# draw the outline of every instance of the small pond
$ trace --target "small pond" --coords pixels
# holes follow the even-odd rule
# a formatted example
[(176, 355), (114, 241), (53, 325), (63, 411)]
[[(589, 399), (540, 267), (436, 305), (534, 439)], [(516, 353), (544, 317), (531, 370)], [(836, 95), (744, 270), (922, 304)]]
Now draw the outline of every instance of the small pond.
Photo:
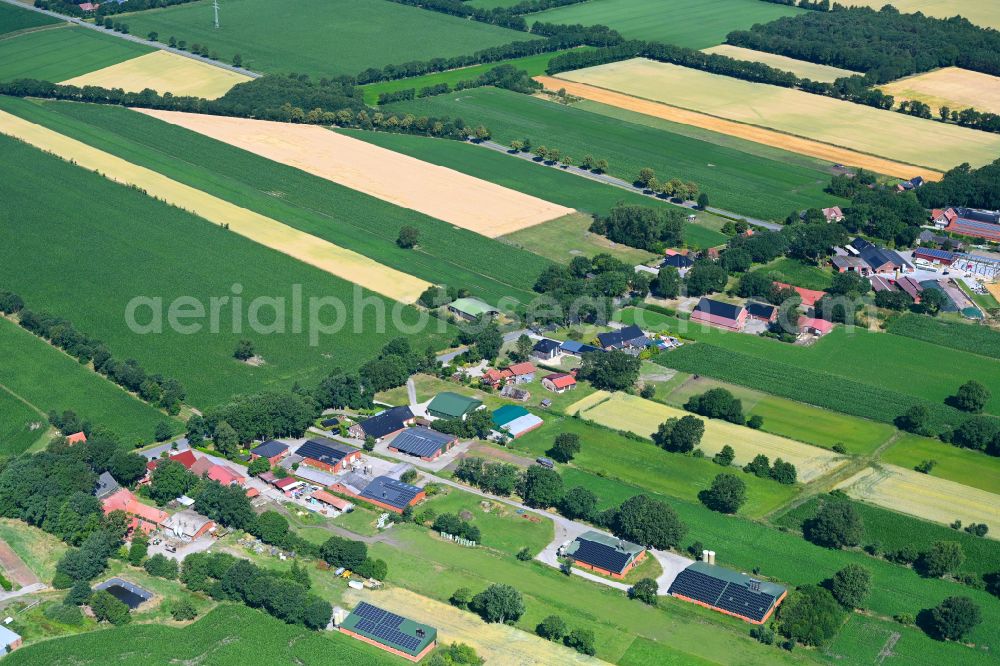
[(130, 609), (134, 609), (146, 601), (152, 598), (152, 593), (138, 586), (118, 578), (113, 578), (98, 585), (95, 589), (103, 589), (109, 592), (113, 596), (127, 605)]

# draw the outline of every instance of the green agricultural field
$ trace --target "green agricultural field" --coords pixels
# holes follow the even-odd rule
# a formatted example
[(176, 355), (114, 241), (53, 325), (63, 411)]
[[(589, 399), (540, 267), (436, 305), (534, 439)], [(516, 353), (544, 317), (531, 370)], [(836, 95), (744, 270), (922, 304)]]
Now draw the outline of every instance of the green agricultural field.
[[(606, 215), (617, 202), (649, 206), (671, 206), (665, 202), (567, 173), (557, 168), (549, 168), (466, 143), (410, 135), (344, 130), (350, 136), (502, 185), (509, 188), (594, 215)], [(552, 237), (568, 226), (565, 217), (510, 234), (504, 238), (511, 243), (558, 261), (568, 261), (566, 254), (575, 248), (590, 254), (596, 249), (606, 251), (608, 242), (590, 237), (580, 248), (570, 246), (580, 243), (581, 235), (566, 234), (556, 244)], [(696, 221), (686, 228), (685, 241), (695, 247), (710, 247), (724, 243), (728, 238), (717, 230), (724, 224), (724, 219), (708, 213), (698, 212)], [(633, 257), (647, 253), (618, 245), (618, 251)], [(575, 226), (566, 230), (577, 231)]]
[(806, 264), (798, 260), (786, 257), (782, 257), (758, 269), (766, 274), (771, 276), (773, 280), (804, 288), (822, 291), (830, 287), (833, 276), (832, 271), (812, 265)]
[(854, 417), (758, 391), (704, 377), (697, 379), (689, 379), (666, 397), (665, 402), (682, 407), (693, 395), (702, 393), (713, 388), (724, 388), (742, 400), (745, 416), (761, 416), (764, 420), (762, 431), (828, 448), (842, 443), (849, 453), (869, 456), (882, 444), (888, 441), (895, 431), (894, 427), (885, 423)]
[[(487, 63), (409, 78), (378, 82), (361, 86), (365, 101), (370, 104), (375, 105), (380, 94), (413, 88), (419, 92), (421, 88), (446, 83), (452, 86), (459, 82), (472, 80), (497, 66), (508, 64), (525, 71), (532, 77), (544, 74), (550, 59), (568, 52), (567, 50), (539, 54), (497, 62)], [(591, 47), (580, 47), (587, 50)]]
[(447, 493), (430, 498), (421, 508), (430, 508), (438, 515), (445, 513), (472, 515), (467, 520), (480, 529), (482, 534), (481, 546), (495, 549), (514, 556), (523, 547), (527, 547), (533, 555), (542, 551), (555, 537), (553, 523), (549, 520), (541, 520), (536, 523), (534, 514), (528, 514), (529, 519), (517, 514), (513, 508), (508, 505), (496, 502), (489, 502), (489, 509), (485, 510), (481, 503), (482, 497), (448, 487)]
[[(878, 543), (883, 554), (911, 545), (921, 551), (927, 549), (934, 543), (940, 541), (952, 541), (960, 543), (966, 558), (959, 571), (980, 575), (1000, 570), (1000, 544), (993, 540), (975, 536), (964, 532), (861, 502), (852, 502), (864, 523), (863, 545)], [(821, 505), (823, 498), (812, 498), (807, 502), (784, 514), (774, 521), (778, 526), (801, 531), (803, 523), (813, 517)]]
[(0, 81), (8, 81), (20, 78), (34, 78), (58, 83), (65, 80), (128, 60), (153, 51), (150, 47), (85, 28), (72, 26), (35, 31), (0, 40)]
[[(1000, 641), (989, 622), (1000, 622), (1000, 602), (988, 593), (943, 580), (921, 578), (915, 571), (881, 560), (875, 559), (859, 551), (837, 551), (813, 545), (792, 532), (783, 532), (759, 522), (715, 513), (704, 507), (660, 495), (656, 497), (671, 505), (689, 529), (682, 541), (684, 548), (698, 540), (707, 548), (717, 550), (719, 564), (744, 571), (760, 567), (760, 576), (794, 586), (818, 583), (848, 564), (859, 564), (871, 570), (873, 578), (873, 591), (867, 607), (878, 615), (891, 616), (901, 613), (917, 614), (920, 610), (934, 606), (947, 596), (961, 594), (973, 598), (983, 609), (983, 623), (968, 637), (982, 649), (995, 651)], [(598, 508), (603, 510), (637, 494), (654, 494), (639, 487), (574, 469), (574, 475), (564, 474), (564, 481), (568, 486), (586, 485), (601, 498)], [(954, 660), (946, 663), (962, 663), (962, 655), (973, 654), (971, 649), (956, 645)], [(920, 640), (930, 645), (937, 643), (921, 634)]]
[[(0, 107), (203, 191), (369, 257), (381, 263), (438, 284), (446, 284), (471, 290), (475, 295), (494, 303), (506, 295), (527, 299), (536, 277), (550, 262), (529, 252), (513, 250), (506, 244), (314, 176), (176, 126), (118, 107), (69, 103), (35, 103), (17, 99), (0, 100)], [(407, 225), (420, 229), (420, 249), (402, 250), (395, 242), (401, 228)]]
[(20, 8), (7, 4), (0, 4), (0, 35), (27, 29), (60, 24), (59, 20), (40, 13)]
[(886, 328), (890, 333), (923, 341), (1000, 360), (1000, 333), (988, 327), (948, 321), (914, 314), (906, 314), (892, 320)]
[(980, 646), (970, 649), (958, 643), (930, 640), (919, 628), (856, 613), (849, 616), (848, 621), (823, 652), (824, 659), (832, 664), (881, 664), (885, 666), (938, 666), (942, 664), (985, 665), (995, 663), (995, 657), (986, 649)]
[(306, 0), (296, 3), (292, 13), (287, 5), (266, 0), (229, 0), (222, 9), (219, 30), (213, 27), (212, 3), (206, 0), (188, 4), (130, 14), (125, 17), (132, 33), (143, 35), (155, 30), (164, 42), (172, 35), (179, 40), (206, 45), (226, 61), (240, 53), (247, 68), (268, 73), (303, 72), (314, 76), (353, 75), (367, 68), (469, 54), (475, 51), (535, 37), (524, 33), (391, 2), (339, 0)]
[(903, 434), (880, 456), (885, 462), (909, 469), (913, 469), (926, 460), (934, 460), (936, 464), (931, 471), (931, 475), (990, 492), (1000, 494), (1000, 458), (989, 456), (984, 453), (958, 447), (933, 439), (910, 434)]
[[(571, 463), (572, 467), (615, 479), (689, 502), (698, 502), (698, 493), (710, 486), (713, 479), (724, 470), (707, 458), (700, 459), (666, 452), (647, 441), (638, 441), (579, 419), (553, 415), (548, 417), (542, 427), (515, 440), (511, 447), (518, 451), (525, 451), (533, 457), (544, 456), (560, 433), (576, 433), (581, 439), (581, 450)], [(761, 479), (751, 475), (741, 475), (748, 487), (748, 502), (741, 510), (741, 514), (753, 517), (764, 515), (789, 501), (798, 493), (796, 488)], [(564, 466), (560, 466), (566, 487), (573, 487), (578, 476)]]
[[(809, 347), (796, 346), (753, 335), (729, 332), (641, 310), (644, 324), (658, 330), (667, 329), (686, 338), (756, 358), (762, 362), (792, 366), (800, 369), (848, 379), (887, 391), (903, 393), (944, 408), (944, 400), (956, 391), (959, 385), (974, 378), (987, 386), (1000, 386), (1000, 364), (970, 353), (896, 335), (870, 331), (857, 327), (849, 331), (842, 325)], [(673, 368), (673, 357), (706, 352), (692, 352), (683, 349), (661, 355), (659, 361)], [(1000, 392), (995, 392), (986, 409), (988, 413), (1000, 415)], [(621, 320), (631, 324), (639, 311), (631, 309), (622, 313)], [(967, 417), (951, 408), (946, 408), (954, 422), (959, 423)], [(883, 421), (894, 418), (897, 412), (872, 418)], [(781, 391), (752, 386), (778, 394), (793, 387), (779, 387)], [(746, 385), (743, 381), (716, 376), (720, 379)], [(699, 372), (685, 367), (676, 368), (686, 372)], [(804, 389), (809, 390), (808, 382), (802, 382)]]
[(652, 167), (661, 180), (676, 178), (693, 181), (709, 195), (713, 205), (739, 214), (782, 221), (790, 211), (819, 205), (826, 206), (844, 202), (823, 192), (823, 187), (830, 181), (827, 173), (760, 157), (685, 136), (588, 112), (581, 109), (495, 88), (481, 88), (390, 105), (386, 108), (422, 115), (445, 115), (462, 117), (469, 124), (483, 124), (491, 129), (496, 140), (503, 143), (527, 137), (536, 145), (554, 147), (578, 160), (587, 154), (608, 161), (610, 174), (629, 180), (635, 178), (641, 168)]
[(113, 662), (122, 666), (139, 666), (168, 663), (203, 663), (215, 666), (244, 666), (248, 664), (263, 663), (285, 666), (326, 663), (332, 660), (359, 666), (376, 666), (396, 664), (397, 660), (381, 650), (337, 632), (318, 632), (286, 624), (258, 610), (226, 603), (190, 625), (181, 627), (152, 624), (137, 624), (45, 641), (18, 650), (7, 657), (10, 665), (52, 663), (96, 664)]
[[(31, 404), (30, 413), (19, 412), (23, 417), (48, 424), (44, 414), (51, 410), (59, 411), (72, 410), (85, 419), (116, 432), (126, 443), (151, 442), (156, 424), (169, 418), (160, 411), (130, 395), (113, 383), (37, 337), (6, 319), (0, 318), (0, 346), (5, 352), (4, 362), (0, 364), (0, 395), (17, 396), (19, 405)], [(45, 430), (38, 430), (4, 442), (0, 454), (20, 453), (41, 436)], [(4, 413), (3, 420), (7, 419), (9, 413)]]
[(56, 564), (68, 549), (67, 545), (56, 537), (36, 527), (31, 526), (21, 521), (5, 518), (0, 520), (0, 540), (4, 541), (37, 577), (47, 583), (51, 581), (55, 573)]
[[(379, 308), (391, 313), (394, 305), (328, 274), (176, 209), (5, 137), (0, 138), (5, 157), (0, 166), (0, 198), (20, 215), (0, 217), (0, 233), (10, 241), (0, 247), (0, 283), (23, 296), (34, 309), (52, 311), (72, 321), (83, 332), (106, 341), (117, 358), (135, 358), (150, 372), (176, 378), (186, 387), (190, 404), (206, 408), (235, 394), (314, 382), (335, 368), (355, 369), (397, 334), (390, 319), (380, 331), (375, 322)], [(205, 308), (200, 321), (180, 320), (181, 325), (202, 324), (193, 334), (170, 326), (167, 309), (179, 297), (193, 298)], [(126, 323), (126, 307), (139, 296), (156, 300), (136, 311), (136, 323), (156, 323), (150, 311), (161, 311), (163, 333), (136, 334)], [(269, 333), (254, 333), (247, 322), (251, 301), (259, 297), (283, 298), (287, 306), (279, 316), (265, 301), (258, 317), (263, 325), (276, 322)], [(265, 364), (254, 367), (232, 358), (237, 342), (246, 336), (253, 340)], [(444, 334), (426, 330), (409, 338), (416, 348), (442, 347), (450, 336), (446, 328)], [(239, 293), (241, 302), (218, 301), (217, 334), (205, 313), (211, 309), (211, 298), (231, 297)], [(345, 304), (345, 315), (337, 316), (332, 307), (309, 303), (316, 297), (333, 297)], [(295, 331), (294, 293), (301, 288), (302, 332)], [(25, 188), (23, 182), (59, 183), (59, 189)], [(416, 322), (416, 312), (410, 307), (399, 310), (403, 322)], [(310, 326), (310, 309), (326, 327)], [(367, 306), (356, 309), (353, 297), (366, 297)], [(73, 266), (72, 284), (66, 284), (66, 266)], [(235, 305), (240, 330), (232, 325)], [(33, 234), (17, 233), (29, 225)]]
[(606, 25), (622, 33), (626, 38), (656, 41), (697, 49), (721, 44), (729, 32), (739, 29), (749, 29), (754, 23), (766, 23), (783, 16), (794, 15), (803, 11), (782, 5), (750, 0), (703, 0), (694, 4), (683, 0), (593, 0), (589, 2), (549, 10), (528, 16), (527, 19), (562, 24)]
[(45, 415), (24, 402), (13, 394), (4, 386), (0, 383), (0, 456), (20, 454), (40, 441), (48, 432), (49, 426)]

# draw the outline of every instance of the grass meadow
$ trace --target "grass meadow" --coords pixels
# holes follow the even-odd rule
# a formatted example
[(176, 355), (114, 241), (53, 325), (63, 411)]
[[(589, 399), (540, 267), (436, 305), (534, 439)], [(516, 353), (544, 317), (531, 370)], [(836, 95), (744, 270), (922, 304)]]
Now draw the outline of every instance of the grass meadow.
[(928, 459), (936, 462), (929, 476), (938, 477), (1000, 495), (1000, 459), (981, 452), (954, 446), (935, 439), (904, 433), (880, 456), (884, 461), (910, 470)]
[[(392, 324), (377, 330), (375, 319), (378, 308), (391, 309), (391, 304), (373, 294), (355, 291), (351, 284), (150, 198), (8, 138), (0, 137), (5, 159), (0, 166), (0, 198), (21, 213), (17, 220), (0, 217), (0, 230), (10, 241), (0, 248), (0, 278), (8, 289), (20, 293), (34, 309), (51, 311), (72, 321), (81, 331), (105, 341), (117, 358), (137, 358), (147, 371), (178, 379), (187, 389), (189, 403), (205, 408), (236, 394), (313, 382), (337, 367), (355, 369), (397, 334)], [(137, 334), (128, 327), (125, 314), (128, 303), (137, 296), (163, 299), (137, 313), (137, 321), (148, 324), (157, 308), (164, 318), (169, 305), (179, 297), (195, 298), (204, 307), (200, 330), (183, 333), (162, 319), (163, 333)], [(293, 300), (293, 285), (300, 285), (304, 320), (300, 333), (294, 327), (294, 308), (286, 306), (280, 314), (265, 302), (259, 318), (273, 334), (242, 330), (249, 303), (260, 296)], [(348, 306), (340, 317), (327, 306), (316, 317), (332, 327), (339, 319), (340, 328), (326, 335), (308, 324), (310, 297), (337, 297)], [(232, 358), (234, 347), (244, 336), (252, 340), (265, 364), (251, 367)], [(424, 331), (410, 338), (416, 348), (441, 347), (450, 335)], [(218, 301), (217, 334), (206, 316), (212, 299), (240, 295), (243, 301)], [(23, 182), (59, 183), (59, 189), (23, 188)], [(416, 312), (408, 307), (400, 311), (404, 321), (416, 322)], [(353, 305), (355, 295), (367, 297), (368, 306), (359, 309)], [(65, 266), (74, 266), (72, 286), (66, 284)], [(231, 324), (236, 304), (242, 312), (237, 327)], [(32, 227), (32, 234), (17, 233), (26, 226)], [(310, 331), (316, 335), (316, 345), (310, 344)]]
[(43, 14), (3, 3), (0, 7), (0, 35), (32, 28), (59, 24), (59, 20)]
[(773, 280), (805, 288), (823, 291), (831, 286), (833, 275), (831, 271), (826, 269), (804, 263), (798, 260), (787, 257), (782, 257), (758, 269), (766, 274), (771, 276)]
[(762, 127), (867, 154), (942, 171), (961, 161), (980, 166), (992, 161), (1000, 148), (1000, 138), (972, 129), (939, 123), (792, 89), (752, 82), (661, 62), (637, 58), (559, 74), (561, 78), (739, 123)]
[[(528, 16), (529, 21), (534, 20), (562, 24), (606, 25), (620, 32), (627, 38), (661, 42), (698, 49), (721, 44), (729, 32), (739, 29), (749, 29), (754, 23), (766, 23), (783, 16), (795, 15), (803, 11), (778, 4), (763, 3), (758, 0), (717, 0), (693, 3), (682, 0), (593, 0), (589, 2), (549, 10)], [(475, 0), (481, 3), (491, 3), (496, 0)]]
[[(882, 389), (887, 397), (896, 392), (926, 401), (941, 418), (950, 418), (953, 426), (965, 420), (966, 415), (943, 404), (966, 380), (975, 379), (987, 386), (1000, 386), (1000, 364), (970, 353), (896, 335), (870, 331), (857, 327), (850, 331), (841, 326), (807, 348), (753, 335), (728, 332), (652, 312), (629, 309), (621, 313), (621, 320), (631, 324), (640, 315), (644, 324), (655, 330), (668, 330), (685, 338), (757, 359), (763, 365), (787, 366), (853, 381)], [(673, 361), (687, 356), (706, 355), (705, 351), (694, 351), (692, 346), (660, 355), (659, 362), (686, 372), (698, 372)], [(752, 387), (795, 399), (793, 386)], [(1000, 394), (995, 393), (985, 409), (988, 414), (1000, 415)], [(892, 420), (900, 411), (876, 416), (860, 415), (880, 421)], [(738, 384), (749, 385), (744, 381), (718, 376), (705, 369), (705, 374)], [(814, 387), (802, 386), (806, 394)], [(757, 381), (750, 376), (746, 381)], [(844, 395), (845, 402), (852, 399)]]
[(0, 456), (20, 454), (37, 443), (48, 433), (49, 427), (46, 416), (24, 402), (13, 394), (4, 386), (0, 383)]
[[(557, 168), (549, 168), (468, 144), (446, 140), (408, 135), (345, 130), (350, 136), (436, 164), (443, 166), (592, 215), (605, 215), (619, 202), (655, 207), (671, 205), (665, 202), (567, 173)], [(566, 262), (572, 258), (574, 249), (589, 253), (607, 250), (608, 242), (588, 234), (580, 225), (580, 219), (561, 218), (502, 237), (509, 242), (557, 261)], [(695, 247), (710, 247), (724, 243), (728, 239), (717, 230), (724, 224), (723, 218), (707, 213), (698, 212), (696, 222), (685, 227), (685, 242)], [(648, 253), (618, 245), (617, 252), (640, 258)]]
[(718, 381), (707, 377), (690, 378), (666, 396), (664, 401), (675, 406), (682, 406), (693, 396), (714, 388), (725, 388), (741, 400), (746, 417), (761, 416), (764, 420), (761, 430), (826, 448), (842, 443), (850, 454), (869, 455), (894, 434), (895, 428), (888, 424), (855, 417), (736, 385)]
[(396, 664), (398, 660), (381, 650), (337, 632), (318, 632), (286, 624), (261, 611), (240, 605), (224, 604), (193, 623), (182, 627), (159, 624), (136, 624), (46, 641), (14, 651), (6, 659), (12, 665), (69, 663), (80, 664), (114, 663), (124, 666), (141, 666), (158, 663), (204, 663), (216, 666), (241, 666), (254, 663), (285, 665), (338, 662), (361, 666), (378, 666)]
[[(936, 541), (952, 541), (960, 543), (966, 558), (959, 571), (980, 575), (1000, 570), (1000, 544), (995, 540), (974, 536), (964, 532), (860, 502), (852, 502), (864, 523), (863, 545), (878, 543), (883, 554), (911, 545), (922, 551), (927, 549)], [(813, 498), (772, 521), (775, 525), (801, 531), (803, 523), (813, 517), (822, 505), (823, 498)]]
[(153, 50), (149, 47), (86, 28), (69, 26), (35, 31), (0, 40), (0, 81), (8, 81), (20, 78), (33, 78), (56, 83), (137, 57)]
[(554, 147), (578, 160), (587, 154), (608, 161), (610, 174), (632, 181), (643, 167), (652, 167), (661, 181), (676, 177), (693, 181), (710, 196), (712, 205), (748, 216), (783, 220), (791, 210), (843, 202), (822, 191), (830, 179), (827, 173), (760, 157), (737, 150), (640, 124), (625, 121), (533, 97), (494, 88), (482, 88), (390, 105), (386, 108), (422, 115), (446, 115), (463, 118), (469, 124), (484, 124), (492, 130), (494, 139), (502, 143), (527, 137), (536, 145)]
[[(513, 250), (506, 244), (392, 204), (173, 125), (122, 108), (72, 103), (34, 103), (21, 100), (5, 100), (0, 105), (9, 111), (196, 188), (407, 273), (436, 284), (446, 284), (469, 289), (475, 295), (493, 303), (507, 295), (527, 298), (534, 280), (550, 262), (532, 253)], [(403, 250), (394, 243), (401, 228), (408, 225), (420, 229), (420, 247), (416, 250)]]
[(47, 584), (51, 581), (55, 573), (57, 563), (64, 553), (68, 550), (68, 546), (58, 538), (38, 528), (17, 520), (2, 518), (0, 522), (0, 540), (4, 541), (37, 577)]
[[(582, 478), (575, 469), (615, 479), (685, 501), (697, 503), (699, 491), (709, 488), (716, 475), (726, 470), (707, 459), (669, 453), (647, 441), (637, 441), (618, 433), (572, 417), (551, 415), (542, 427), (515, 440), (509, 447), (516, 451), (525, 451), (533, 457), (544, 456), (561, 432), (579, 435), (582, 449), (569, 464), (573, 467), (560, 466), (566, 488), (572, 487)], [(747, 484), (748, 500), (740, 513), (753, 517), (764, 515), (792, 499), (799, 491), (794, 487), (780, 484), (754, 476), (740, 474)]]
[(220, 28), (214, 29), (212, 3), (208, 0), (129, 14), (122, 19), (129, 24), (132, 33), (144, 35), (155, 30), (164, 42), (171, 36), (192, 43), (205, 44), (227, 62), (236, 54), (242, 55), (244, 66), (257, 71), (272, 73), (299, 72), (314, 76), (353, 75), (367, 68), (420, 60), (451, 57), (534, 37), (525, 33), (391, 2), (339, 0), (307, 0), (296, 3), (292, 12), (288, 5), (260, 0), (229, 0), (220, 12)]
[[(0, 348), (4, 349), (5, 358), (0, 367), (0, 397), (4, 403), (11, 394), (20, 398), (10, 406), (18, 410), (13, 425), (18, 426), (21, 435), (4, 441), (0, 449), (0, 455), (20, 453), (38, 440), (45, 430), (26, 432), (23, 426), (26, 419), (43, 422), (47, 428), (46, 412), (72, 410), (81, 417), (115, 432), (128, 444), (152, 441), (155, 427), (159, 422), (170, 419), (162, 412), (132, 396), (113, 383), (49, 344), (8, 320), (0, 318)], [(10, 412), (4, 411), (2, 420), (10, 424)], [(34, 408), (25, 412), (26, 403)]]

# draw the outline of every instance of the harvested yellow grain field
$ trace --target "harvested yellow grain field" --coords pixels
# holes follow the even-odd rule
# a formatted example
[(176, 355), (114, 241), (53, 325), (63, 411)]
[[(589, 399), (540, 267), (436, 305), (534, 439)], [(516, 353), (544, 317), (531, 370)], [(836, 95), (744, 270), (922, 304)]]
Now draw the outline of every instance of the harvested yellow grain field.
[(134, 164), (49, 129), (4, 112), (0, 112), (0, 132), (19, 139), (117, 182), (133, 186), (170, 204), (191, 212), (215, 224), (225, 225), (234, 232), (362, 287), (405, 303), (415, 302), (419, 296), (431, 284), (378, 263), (365, 256), (332, 244), (326, 241), (168, 178), (156, 172)]
[(954, 67), (947, 67), (897, 80), (880, 87), (883, 92), (893, 95), (898, 100), (915, 100), (928, 104), (931, 108), (932, 114), (937, 115), (939, 109), (944, 106), (954, 110), (973, 108), (985, 112), (1000, 113), (1000, 77), (990, 75)]
[[(796, 465), (799, 481), (807, 483), (843, 465), (848, 459), (830, 451), (720, 420), (699, 417), (705, 422), (705, 431), (700, 447), (707, 456), (712, 456), (728, 444), (735, 450), (734, 464), (741, 465), (750, 462), (757, 454), (765, 454), (772, 462), (778, 458)], [(590, 396), (569, 408), (569, 413), (578, 412), (581, 417), (613, 429), (631, 432), (644, 437), (650, 437), (662, 423), (671, 418), (680, 418), (690, 413), (629, 394), (616, 393), (602, 401), (595, 396)]]
[(889, 159), (940, 170), (965, 162), (978, 166), (991, 162), (1000, 152), (1000, 135), (959, 127), (786, 88), (756, 83), (646, 59), (638, 58), (560, 74), (560, 78), (587, 84), (733, 121), (762, 127)]
[[(950, 524), (957, 519), (965, 523), (984, 523), (991, 526), (1000, 525), (1000, 496), (989, 492), (893, 465), (881, 464), (878, 468), (868, 467), (837, 486), (852, 497), (894, 510), (943, 524)], [(1000, 538), (994, 531), (988, 535), (993, 539)]]
[(513, 666), (530, 666), (538, 664), (606, 664), (595, 657), (589, 657), (562, 646), (559, 642), (548, 641), (514, 627), (502, 624), (486, 624), (473, 614), (404, 589), (390, 588), (377, 592), (348, 589), (344, 595), (344, 601), (352, 607), (363, 600), (400, 615), (428, 622), (438, 630), (438, 642), (442, 645), (458, 642), (472, 646), (487, 663), (506, 664)]
[(839, 78), (852, 76), (859, 73), (853, 71), (825, 65), (817, 64), (785, 56), (731, 45), (725, 44), (702, 50), (706, 53), (726, 56), (734, 59), (761, 63), (780, 70), (790, 72), (801, 78), (807, 78), (814, 81), (831, 82)]
[(903, 13), (911, 13), (920, 12), (927, 16), (938, 18), (948, 18), (959, 15), (980, 26), (1000, 29), (1000, 4), (994, 0), (894, 0), (890, 3), (883, 0), (846, 0), (840, 3), (849, 6), (867, 6), (877, 10), (889, 3)]
[(574, 96), (678, 123), (694, 126), (761, 144), (820, 159), (828, 162), (862, 168), (884, 175), (910, 178), (918, 175), (929, 181), (938, 181), (943, 177), (943, 172), (870, 155), (851, 150), (753, 125), (733, 121), (652, 101), (594, 86), (552, 77), (539, 76), (534, 78), (548, 89), (557, 90), (562, 88)]
[(342, 185), (490, 237), (496, 237), (567, 215), (573, 210), (443, 167), (435, 165), (316, 126), (166, 111), (142, 110), (147, 114)]
[(127, 92), (140, 92), (148, 87), (162, 94), (168, 92), (176, 96), (193, 96), (211, 99), (221, 97), (235, 85), (251, 80), (250, 77), (167, 51), (158, 50), (147, 54), (64, 81), (63, 84), (81, 86), (89, 85), (123, 89)]

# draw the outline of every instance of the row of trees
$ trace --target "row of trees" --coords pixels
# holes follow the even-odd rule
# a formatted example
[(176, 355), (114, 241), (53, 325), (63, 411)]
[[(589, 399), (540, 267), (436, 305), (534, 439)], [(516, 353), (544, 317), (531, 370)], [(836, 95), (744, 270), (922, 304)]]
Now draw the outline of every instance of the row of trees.
[(113, 357), (107, 345), (77, 330), (70, 321), (45, 312), (35, 312), (26, 308), (22, 297), (10, 292), (0, 292), (0, 312), (9, 315), (17, 315), (21, 326), (30, 332), (48, 341), (83, 363), (92, 362), (95, 370), (151, 404), (161, 407), (172, 414), (177, 414), (186, 395), (185, 389), (177, 380), (157, 374), (149, 375), (135, 359), (119, 360)]
[(697, 200), (699, 207), (704, 208), (708, 205), (708, 197), (700, 192), (698, 185), (693, 182), (684, 182), (677, 178), (662, 181), (656, 177), (655, 171), (651, 168), (647, 167), (640, 170), (638, 177), (634, 183), (635, 186), (643, 188), (645, 191), (668, 198), (682, 201)]
[[(559, 163), (569, 166), (573, 166), (575, 161), (570, 155), (564, 155), (558, 148), (551, 148), (544, 145), (534, 146), (529, 138), (524, 138), (510, 141), (511, 152), (516, 154), (522, 152), (535, 155), (538, 161), (551, 165)], [(581, 160), (578, 167), (596, 174), (606, 173), (609, 167), (607, 160), (594, 158), (591, 154), (587, 154)]]
[(378, 100), (379, 106), (393, 102), (446, 94), (450, 92), (486, 86), (492, 86), (526, 94), (531, 94), (541, 89), (542, 85), (532, 79), (527, 72), (506, 63), (493, 68), (473, 79), (459, 81), (453, 85), (443, 82), (432, 86), (428, 86), (418, 89), (411, 88), (390, 92), (380, 93)]
[(666, 247), (683, 246), (685, 225), (684, 213), (680, 208), (666, 207), (650, 207), (619, 203), (614, 206), (607, 216), (596, 216), (590, 228), (591, 232), (602, 235), (615, 242), (661, 254)]

